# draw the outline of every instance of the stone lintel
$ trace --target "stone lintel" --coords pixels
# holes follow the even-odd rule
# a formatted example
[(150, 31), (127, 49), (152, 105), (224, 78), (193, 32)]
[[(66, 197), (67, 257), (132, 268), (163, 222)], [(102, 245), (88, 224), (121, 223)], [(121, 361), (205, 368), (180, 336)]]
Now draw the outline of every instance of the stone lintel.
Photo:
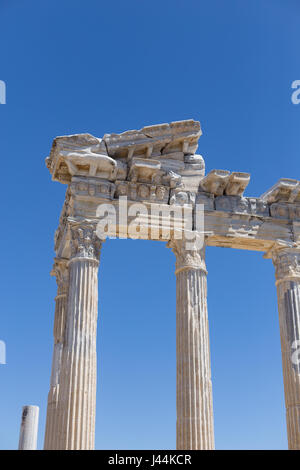
[[(204, 211), (204, 233), (208, 246), (221, 246), (265, 252), (271, 248), (275, 240), (281, 240), (285, 244), (294, 243), (296, 237), (300, 238), (298, 223), (294, 225), (283, 220), (251, 216), (251, 214), (233, 214), (223, 211)], [(143, 205), (146, 213), (141, 212), (137, 217), (135, 210), (135, 202), (127, 200), (122, 207), (115, 199), (112, 203), (115, 225), (115, 229), (112, 235), (118, 238), (126, 238), (125, 234), (130, 238), (147, 239), (168, 241), (175, 230), (178, 234), (183, 231), (184, 216), (193, 222), (186, 226), (188, 231), (195, 227), (195, 216), (192, 205), (183, 206), (164, 204), (152, 204), (148, 202)], [(61, 235), (56, 245), (56, 252), (58, 257), (69, 258), (70, 254), (69, 246), (70, 242), (70, 236), (68, 228), (68, 220), (66, 219), (63, 225), (60, 225), (58, 230)], [(82, 211), (77, 210), (77, 214), (75, 218), (79, 221), (84, 219), (84, 215), (97, 224), (104, 216), (96, 216), (99, 204), (89, 205), (90, 213), (85, 205), (80, 204)], [(123, 222), (127, 212), (133, 211), (125, 220), (131, 228), (134, 221), (140, 225), (140, 231), (133, 237), (128, 235)]]

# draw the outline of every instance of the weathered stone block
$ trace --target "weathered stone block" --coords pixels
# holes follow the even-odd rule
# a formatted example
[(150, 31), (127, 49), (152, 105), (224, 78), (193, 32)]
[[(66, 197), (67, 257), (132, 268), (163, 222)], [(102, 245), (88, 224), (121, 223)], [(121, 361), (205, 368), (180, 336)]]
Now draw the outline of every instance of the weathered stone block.
[(214, 204), (214, 200), (215, 198), (213, 194), (204, 192), (199, 192), (196, 196), (196, 204), (203, 204), (204, 206), (204, 210), (207, 211), (212, 211), (215, 209)]
[(247, 199), (242, 197), (236, 196), (220, 196), (215, 198), (215, 207), (217, 211), (223, 211), (235, 213), (249, 213), (249, 204)]

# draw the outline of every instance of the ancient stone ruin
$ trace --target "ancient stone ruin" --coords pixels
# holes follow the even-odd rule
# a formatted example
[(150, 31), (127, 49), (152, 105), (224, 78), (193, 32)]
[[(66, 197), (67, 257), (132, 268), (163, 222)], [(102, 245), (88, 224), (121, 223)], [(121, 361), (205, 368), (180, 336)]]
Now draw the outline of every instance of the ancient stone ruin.
[[(136, 238), (153, 239), (166, 242), (176, 255), (177, 317), (177, 449), (214, 449), (213, 411), (206, 287), (205, 246), (218, 246), (259, 251), (274, 262), (278, 300), (289, 449), (300, 449), (300, 368), (294, 354), (300, 344), (299, 329), (300, 299), (300, 182), (292, 179), (282, 179), (259, 197), (243, 197), (250, 178), (250, 174), (225, 170), (213, 170), (206, 174), (204, 160), (196, 152), (201, 131), (200, 122), (188, 120), (151, 126), (118, 134), (105, 134), (102, 139), (86, 134), (56, 137), (46, 163), (53, 180), (67, 185), (66, 196), (55, 237), (55, 258), (52, 274), (57, 278), (57, 290), (54, 326), (54, 347), (52, 373), (48, 402), (45, 449), (94, 449), (96, 396), (96, 333), (98, 305), (98, 270), (100, 254), (105, 237), (98, 236), (97, 227), (103, 218), (102, 207), (112, 214), (112, 222), (107, 234), (114, 229), (116, 237), (125, 238), (128, 234), (128, 221), (138, 204), (154, 213), (150, 223), (142, 209), (139, 218), (139, 230), (135, 230)], [(189, 215), (191, 222), (188, 230), (182, 222), (182, 212)], [(196, 223), (198, 208), (203, 217), (203, 231)], [(121, 202), (126, 203), (127, 219), (121, 213)]]

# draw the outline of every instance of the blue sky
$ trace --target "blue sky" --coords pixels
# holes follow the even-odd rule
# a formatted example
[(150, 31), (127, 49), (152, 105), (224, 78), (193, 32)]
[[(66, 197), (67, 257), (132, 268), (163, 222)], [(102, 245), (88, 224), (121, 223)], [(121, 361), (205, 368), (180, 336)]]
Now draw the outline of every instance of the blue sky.
[[(214, 168), (251, 172), (251, 181), (246, 191), (246, 196), (259, 196), (281, 177), (299, 178), (300, 130), (300, 105), (291, 104), (291, 83), (300, 77), (300, 3), (296, 0), (183, 0), (124, 1), (68, 0), (34, 1), (0, 0), (0, 38), (1, 48), (0, 77), (7, 85), (7, 105), (0, 105), (1, 203), (1, 293), (0, 337), (7, 345), (7, 365), (0, 365), (0, 449), (17, 448), (22, 404), (40, 405), (39, 448), (43, 445), (47, 396), (49, 385), (53, 339), (52, 335), (56, 282), (49, 275), (53, 259), (53, 239), (64, 197), (65, 186), (52, 182), (44, 163), (54, 136), (87, 132), (100, 137), (105, 133), (123, 131), (157, 123), (193, 118), (201, 122), (203, 131), (198, 150), (205, 158), (207, 171)], [(103, 247), (99, 277), (98, 375), (96, 449), (174, 449), (176, 416), (175, 299), (174, 256), (162, 242), (122, 240), (108, 240)], [(208, 294), (216, 445), (218, 449), (286, 449), (287, 445), (277, 305), (273, 265), (259, 253), (217, 248), (207, 248)]]

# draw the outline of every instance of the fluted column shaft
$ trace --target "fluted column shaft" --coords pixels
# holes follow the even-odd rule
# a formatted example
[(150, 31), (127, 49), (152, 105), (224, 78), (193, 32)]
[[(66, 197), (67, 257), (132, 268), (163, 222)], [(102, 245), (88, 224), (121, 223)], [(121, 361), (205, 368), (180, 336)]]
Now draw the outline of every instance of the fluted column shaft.
[(273, 262), (276, 269), (276, 281), (278, 300), (279, 317), (282, 359), (283, 374), (285, 397), (288, 443), (289, 449), (300, 450), (300, 250), (292, 249), (278, 249), (273, 254)]
[(79, 224), (71, 226), (71, 258), (69, 264), (69, 286), (65, 338), (62, 359), (62, 369), (60, 389), (62, 408), (58, 449), (93, 449), (95, 440), (96, 387), (97, 366), (96, 361), (96, 337), (98, 302), (98, 273), (99, 255), (101, 244), (95, 233), (95, 226)]
[(58, 438), (60, 430), (60, 425), (61, 403), (59, 392), (60, 383), (61, 367), (62, 354), (64, 338), (68, 288), (68, 260), (56, 258), (50, 275), (56, 276), (57, 286), (57, 295), (55, 299), (56, 303), (55, 307), (54, 334), (54, 345), (52, 363), (52, 369), (49, 394), (48, 395), (46, 426), (44, 448), (51, 450), (58, 448)]
[(208, 318), (207, 313), (207, 274), (204, 257), (204, 249), (189, 251), (185, 249), (185, 240), (173, 240), (169, 244), (176, 256), (176, 315), (177, 331), (176, 335), (177, 379), (177, 450), (214, 449), (214, 435), (212, 390), (210, 356)]

